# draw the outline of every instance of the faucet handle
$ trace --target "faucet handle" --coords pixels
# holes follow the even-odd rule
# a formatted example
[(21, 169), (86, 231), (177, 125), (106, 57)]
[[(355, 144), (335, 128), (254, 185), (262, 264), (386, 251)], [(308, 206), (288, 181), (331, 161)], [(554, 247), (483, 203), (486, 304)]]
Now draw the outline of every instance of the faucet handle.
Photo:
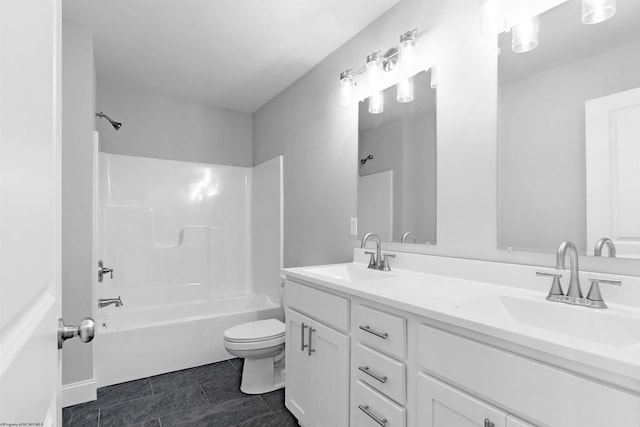
[(591, 282), (591, 286), (585, 301), (585, 305), (595, 308), (608, 308), (602, 297), (599, 286), (599, 283), (619, 286), (623, 285), (621, 280), (616, 280), (593, 278), (588, 278)]
[(372, 269), (376, 269), (377, 267), (376, 268), (375, 252), (365, 251), (365, 255), (366, 254), (370, 255), (370, 258), (368, 268)]
[(390, 265), (388, 259), (388, 257), (395, 258), (396, 255), (391, 253), (383, 253), (382, 256), (382, 261), (380, 265), (380, 270), (386, 271), (390, 271), (391, 270)]
[(536, 276), (553, 277), (553, 281), (550, 289), (546, 299), (552, 301), (562, 301), (564, 296), (563, 290), (561, 286), (560, 279), (563, 275), (560, 273), (551, 273), (540, 271), (536, 271)]

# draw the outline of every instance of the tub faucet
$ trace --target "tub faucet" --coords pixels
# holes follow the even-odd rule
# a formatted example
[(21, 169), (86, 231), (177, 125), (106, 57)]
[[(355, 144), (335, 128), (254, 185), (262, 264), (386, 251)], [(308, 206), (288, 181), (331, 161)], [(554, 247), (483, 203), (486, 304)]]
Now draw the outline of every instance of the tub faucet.
[(373, 252), (365, 252), (371, 255), (370, 261), (368, 267), (372, 269), (381, 269), (382, 262), (381, 249), (381, 242), (379, 236), (373, 233), (368, 233), (362, 238), (361, 248), (364, 249), (367, 241), (370, 238), (374, 239), (376, 243), (376, 249), (375, 258)]
[(98, 306), (101, 308), (111, 305), (111, 304), (115, 304), (116, 307), (121, 307), (123, 304), (120, 296), (116, 297), (118, 298), (104, 298), (106, 299), (99, 298), (98, 301)]
[(608, 248), (609, 257), (614, 258), (616, 257), (616, 250), (613, 242), (610, 238), (603, 237), (598, 240), (595, 246), (594, 251), (594, 256), (602, 256), (602, 251), (605, 246)]
[(565, 260), (567, 253), (569, 254), (571, 274), (570, 275), (570, 284), (563, 301), (572, 304), (581, 304), (583, 301), (583, 297), (579, 281), (578, 251), (573, 242), (567, 241), (561, 243), (558, 249), (556, 261), (556, 270), (565, 270)]

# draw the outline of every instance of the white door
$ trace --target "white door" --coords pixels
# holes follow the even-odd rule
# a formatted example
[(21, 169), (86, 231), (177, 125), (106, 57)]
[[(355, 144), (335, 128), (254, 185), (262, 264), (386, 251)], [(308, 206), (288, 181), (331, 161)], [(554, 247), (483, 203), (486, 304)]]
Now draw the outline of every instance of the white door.
[(60, 314), (60, 101), (60, 1), (42, 0), (1, 0), (0, 5), (0, 424), (41, 423), (45, 426), (60, 425), (60, 354), (57, 347), (57, 324)]
[(285, 351), (286, 359), (286, 371), (285, 404), (288, 409), (298, 420), (301, 425), (310, 425), (314, 400), (312, 384), (311, 358), (309, 354), (309, 328), (312, 324), (310, 319), (290, 309), (285, 309), (286, 335)]
[(506, 415), (507, 414), (481, 401), (431, 377), (420, 373), (418, 381), (418, 389), (419, 425), (427, 427), (506, 427)]
[(640, 133), (640, 87), (589, 101), (585, 103), (586, 137), (586, 179), (587, 201), (587, 253), (593, 254), (594, 246), (598, 239), (606, 236), (614, 241), (618, 258), (640, 258), (640, 167), (640, 144), (638, 140)]
[(347, 426), (349, 418), (349, 338), (345, 335), (314, 321), (312, 326), (313, 330), (311, 334), (312, 353), (313, 382), (317, 391), (314, 420), (311, 426), (316, 427), (330, 427)]

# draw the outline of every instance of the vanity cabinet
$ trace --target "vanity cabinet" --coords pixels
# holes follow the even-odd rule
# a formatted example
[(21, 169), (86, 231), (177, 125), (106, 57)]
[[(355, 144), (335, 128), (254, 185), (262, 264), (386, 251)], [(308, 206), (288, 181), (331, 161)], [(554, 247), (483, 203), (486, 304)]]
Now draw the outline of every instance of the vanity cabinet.
[(418, 405), (420, 425), (426, 427), (534, 427), (534, 426), (453, 387), (420, 372), (418, 382)]
[(537, 427), (597, 427), (601, 426), (636, 427), (640, 425), (640, 395), (630, 389), (590, 376), (590, 371), (575, 361), (546, 354), (540, 351), (430, 317), (428, 313), (412, 313), (410, 304), (389, 304), (347, 287), (334, 289), (300, 279), (300, 283), (287, 280), (285, 287), (286, 346), (287, 368), (286, 406), (304, 427)]
[[(308, 308), (305, 304), (328, 297), (323, 292), (311, 289), (299, 289), (297, 284), (290, 283), (285, 291), (286, 350), (286, 374), (285, 405), (298, 420), (300, 424), (306, 427), (324, 427), (347, 426), (349, 415), (349, 336), (327, 325), (336, 322), (336, 317), (323, 317), (322, 313), (327, 307), (309, 305), (316, 308)], [(333, 296), (340, 299), (327, 299), (335, 304), (329, 311), (341, 306), (348, 310), (348, 300)], [(297, 297), (301, 294), (306, 296), (299, 305), (316, 315), (314, 316), (297, 311)], [(288, 289), (295, 289), (289, 294)], [(308, 301), (308, 297), (316, 297)]]

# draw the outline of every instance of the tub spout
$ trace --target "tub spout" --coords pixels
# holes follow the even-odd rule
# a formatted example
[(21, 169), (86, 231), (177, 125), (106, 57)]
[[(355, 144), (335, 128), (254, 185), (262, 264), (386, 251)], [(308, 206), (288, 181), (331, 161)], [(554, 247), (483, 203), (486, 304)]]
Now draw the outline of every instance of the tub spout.
[(117, 307), (121, 307), (123, 304), (120, 296), (116, 297), (118, 298), (104, 298), (106, 299), (99, 298), (98, 301), (98, 306), (101, 308), (114, 304)]

